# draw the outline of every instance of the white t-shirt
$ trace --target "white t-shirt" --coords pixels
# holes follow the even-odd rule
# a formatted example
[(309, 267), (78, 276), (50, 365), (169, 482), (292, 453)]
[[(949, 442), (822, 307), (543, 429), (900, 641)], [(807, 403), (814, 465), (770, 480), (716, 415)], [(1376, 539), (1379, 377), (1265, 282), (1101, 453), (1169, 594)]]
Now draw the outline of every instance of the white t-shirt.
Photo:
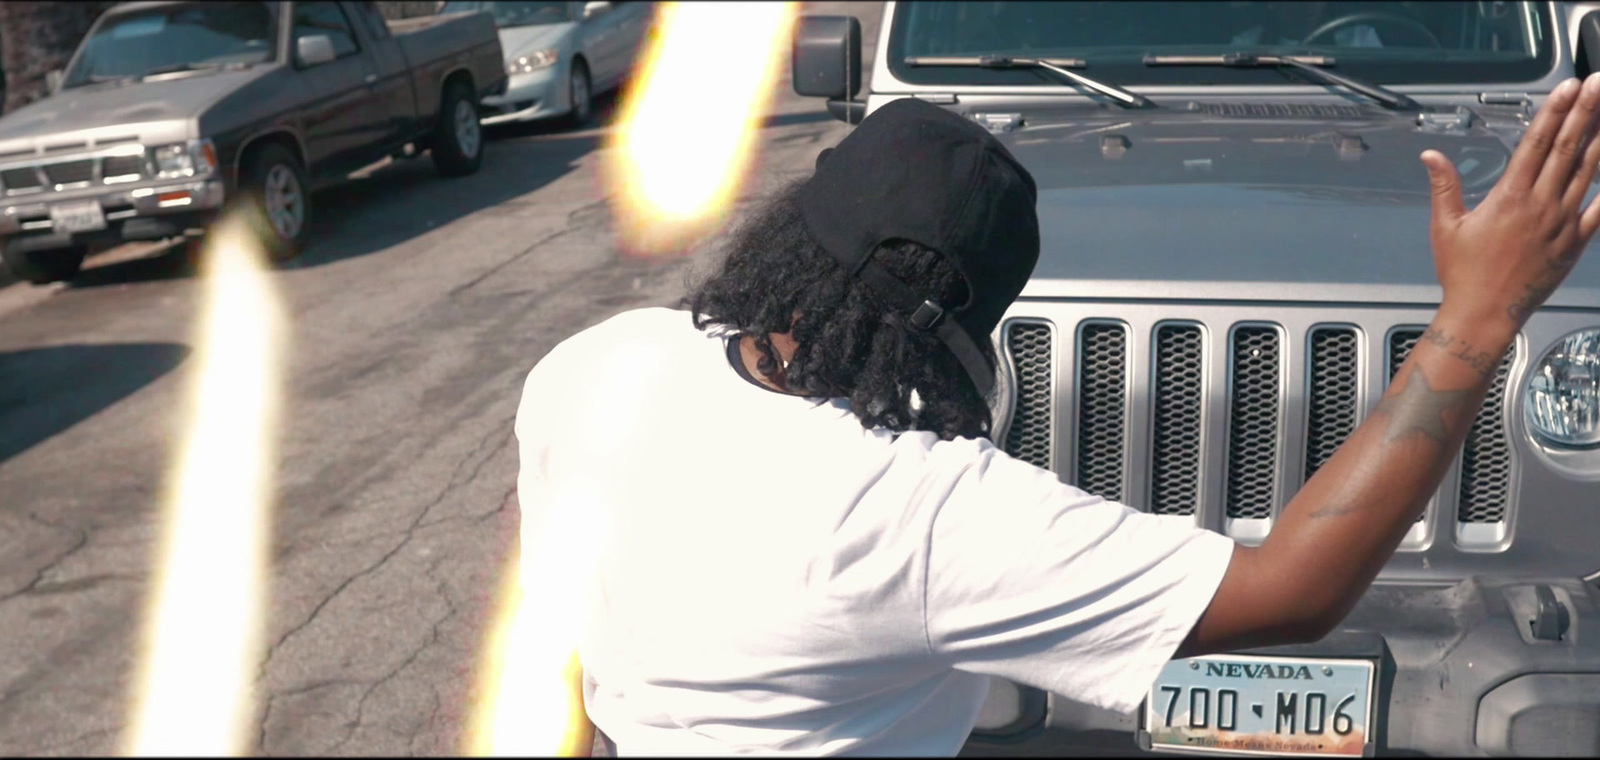
[(528, 376), (517, 419), (524, 547), (562, 512), (592, 527), (589, 542), (561, 539), (559, 546), (591, 546), (594, 568), (575, 562), (571, 584), (591, 577), (579, 641), (588, 715), (623, 755), (761, 754), (955, 755), (974, 726), (992, 674), (1117, 711), (1132, 712), (1212, 598), (1230, 559), (1234, 542), (1182, 519), (1155, 517), (1084, 493), (980, 439), (943, 442), (931, 433), (865, 430), (843, 401), (799, 398), (758, 387), (730, 366), (726, 332), (695, 330), (688, 312), (654, 308), (626, 312), (560, 343)]

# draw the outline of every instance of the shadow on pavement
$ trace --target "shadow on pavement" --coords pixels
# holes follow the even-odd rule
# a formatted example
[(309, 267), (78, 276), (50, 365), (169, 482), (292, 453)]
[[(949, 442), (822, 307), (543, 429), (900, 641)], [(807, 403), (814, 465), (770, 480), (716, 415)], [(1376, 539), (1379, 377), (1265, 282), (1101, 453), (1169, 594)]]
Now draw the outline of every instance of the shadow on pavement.
[(189, 354), (189, 347), (168, 343), (134, 343), (53, 346), (0, 353), (0, 463), (64, 431), (144, 387), (179, 366)]
[[(381, 251), (468, 215), (538, 190), (574, 170), (578, 161), (601, 145), (616, 111), (616, 95), (597, 96), (590, 126), (574, 132), (557, 120), (485, 128), (484, 163), (478, 172), (462, 178), (441, 177), (427, 155), (390, 164), (360, 178), (314, 192), (309, 243), (301, 255), (283, 268), (314, 267)], [(180, 245), (159, 254), (88, 267), (66, 284), (73, 289), (190, 277), (195, 271)]]

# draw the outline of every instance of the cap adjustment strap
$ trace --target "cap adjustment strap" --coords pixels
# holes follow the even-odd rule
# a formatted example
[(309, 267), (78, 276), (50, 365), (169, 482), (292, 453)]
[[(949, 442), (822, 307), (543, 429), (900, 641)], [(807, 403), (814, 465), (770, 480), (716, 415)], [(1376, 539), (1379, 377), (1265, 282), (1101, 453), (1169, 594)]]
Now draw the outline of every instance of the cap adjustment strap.
[(945, 314), (945, 310), (930, 300), (924, 300), (910, 316), (911, 323), (920, 329), (925, 330), (931, 329), (938, 324)]
[(858, 266), (858, 277), (903, 313), (909, 313), (910, 322), (918, 328), (927, 331), (931, 330), (951, 351), (966, 371), (981, 396), (988, 397), (994, 388), (994, 369), (987, 361), (970, 335), (954, 319), (946, 319), (946, 310), (930, 300), (921, 298), (907, 285), (869, 257), (863, 257)]

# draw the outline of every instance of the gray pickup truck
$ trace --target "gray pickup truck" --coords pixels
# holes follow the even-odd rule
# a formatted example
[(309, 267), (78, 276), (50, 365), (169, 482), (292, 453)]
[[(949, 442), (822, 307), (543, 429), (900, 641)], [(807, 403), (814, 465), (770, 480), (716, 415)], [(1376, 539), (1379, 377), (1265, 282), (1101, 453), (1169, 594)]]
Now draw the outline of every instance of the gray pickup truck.
[(420, 155), (425, 149), (445, 176), (472, 174), (483, 161), (478, 101), (503, 90), (507, 79), (496, 28), (489, 13), (468, 13), (386, 22), (371, 2), (142, 2), (117, 5), (99, 18), (56, 81), (52, 96), (0, 118), (0, 255), (17, 276), (39, 284), (74, 276), (92, 244), (169, 237), (205, 227), (219, 211), (248, 203), (260, 214), (263, 243), (275, 260), (294, 256), (306, 241), (313, 189), (343, 179), (354, 170), (389, 156)]
[[(1441, 296), (1429, 251), (1429, 186), (1418, 154), (1436, 148), (1455, 160), (1472, 204), (1493, 186), (1533, 114), (1557, 82), (1598, 68), (1600, 3), (1427, 2), (888, 3), (863, 99), (859, 24), (848, 16), (802, 17), (793, 43), (794, 86), (852, 124), (892, 99), (918, 97), (963, 113), (995, 132), (1036, 177), (1043, 250), (1033, 279), (994, 336), (1006, 363), (995, 438), (1007, 451), (1091, 492), (1253, 543), (1264, 539), (1288, 500), (1367, 414), (1430, 320)], [(1338, 631), (1315, 644), (1169, 662), (1137, 715), (1110, 714), (1025, 685), (996, 681), (968, 753), (1046, 756), (1107, 750), (1270, 755), (1600, 755), (1600, 251), (1592, 251), (1521, 332), (1445, 481), (1379, 580)]]

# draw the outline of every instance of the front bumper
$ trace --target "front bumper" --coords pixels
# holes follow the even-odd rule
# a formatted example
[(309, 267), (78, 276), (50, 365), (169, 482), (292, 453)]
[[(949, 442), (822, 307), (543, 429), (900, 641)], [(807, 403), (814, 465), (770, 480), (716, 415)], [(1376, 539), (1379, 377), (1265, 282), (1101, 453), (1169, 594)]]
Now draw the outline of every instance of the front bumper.
[(571, 109), (570, 96), (565, 86), (564, 66), (551, 66), (531, 73), (511, 77), (503, 94), (487, 97), (481, 101), (481, 124), (488, 125), (513, 122), (528, 122), (565, 115)]
[[(226, 193), (222, 179), (199, 179), (140, 183), (134, 187), (94, 188), (77, 191), (21, 196), (0, 200), (0, 236), (36, 249), (63, 247), (88, 241), (148, 240), (172, 236), (201, 225), (225, 205)], [(89, 232), (69, 233), (55, 229), (50, 217), (50, 206), (96, 200), (100, 205), (106, 221), (106, 229)]]
[[(1257, 650), (1252, 654), (1302, 657), (1371, 659), (1378, 664), (1375, 752), (1380, 755), (1413, 754), (1468, 756), (1600, 756), (1600, 592), (1582, 581), (1567, 579), (1502, 579), (1478, 577), (1453, 585), (1378, 584), (1366, 595), (1338, 632), (1315, 644)], [(1036, 710), (1035, 716), (1020, 715), (1013, 725), (993, 732), (976, 731), (962, 754), (1028, 756), (1092, 753), (1137, 754), (1138, 717), (1115, 714), (1025, 689), (1016, 704)], [(1567, 623), (1559, 641), (1538, 639), (1529, 623), (1539, 616), (1540, 585), (1567, 611)]]

